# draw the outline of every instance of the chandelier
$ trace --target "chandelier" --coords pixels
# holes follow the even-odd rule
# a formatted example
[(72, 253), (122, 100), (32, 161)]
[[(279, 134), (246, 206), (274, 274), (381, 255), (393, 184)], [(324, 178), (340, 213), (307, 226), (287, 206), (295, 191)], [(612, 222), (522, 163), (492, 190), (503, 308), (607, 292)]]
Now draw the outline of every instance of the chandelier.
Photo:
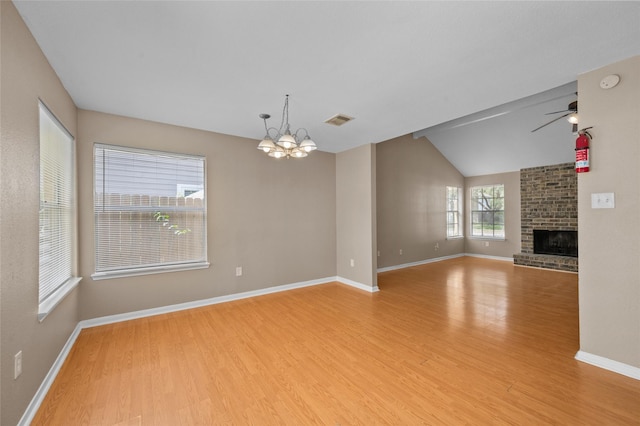
[[(311, 139), (306, 129), (302, 128), (297, 129), (292, 135), (290, 128), (288, 106), (289, 96), (287, 93), (285, 100), (280, 127), (277, 129), (273, 127), (269, 128), (266, 121), (271, 117), (269, 114), (260, 114), (259, 117), (264, 120), (266, 135), (260, 143), (257, 148), (268, 154), (268, 156), (275, 158), (291, 157), (296, 158), (303, 158), (307, 156), (309, 152), (317, 149), (316, 145)], [(299, 132), (304, 132), (304, 137), (300, 140)]]

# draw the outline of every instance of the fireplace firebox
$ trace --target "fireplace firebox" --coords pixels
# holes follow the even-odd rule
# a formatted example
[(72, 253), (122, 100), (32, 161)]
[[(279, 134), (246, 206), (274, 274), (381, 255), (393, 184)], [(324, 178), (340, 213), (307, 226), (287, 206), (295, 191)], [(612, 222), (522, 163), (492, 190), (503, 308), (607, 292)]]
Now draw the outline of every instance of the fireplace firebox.
[(578, 257), (578, 240), (577, 231), (559, 230), (533, 230), (534, 242), (534, 254), (544, 254), (562, 256)]

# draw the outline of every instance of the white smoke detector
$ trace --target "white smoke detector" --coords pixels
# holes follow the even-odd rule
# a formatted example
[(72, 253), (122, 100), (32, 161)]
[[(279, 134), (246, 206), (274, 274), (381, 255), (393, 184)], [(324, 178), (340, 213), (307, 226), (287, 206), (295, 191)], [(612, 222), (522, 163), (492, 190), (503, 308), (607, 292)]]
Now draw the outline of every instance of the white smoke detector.
[(612, 74), (603, 78), (600, 83), (600, 87), (603, 89), (610, 89), (614, 87), (619, 83), (620, 79), (619, 75), (613, 74)]

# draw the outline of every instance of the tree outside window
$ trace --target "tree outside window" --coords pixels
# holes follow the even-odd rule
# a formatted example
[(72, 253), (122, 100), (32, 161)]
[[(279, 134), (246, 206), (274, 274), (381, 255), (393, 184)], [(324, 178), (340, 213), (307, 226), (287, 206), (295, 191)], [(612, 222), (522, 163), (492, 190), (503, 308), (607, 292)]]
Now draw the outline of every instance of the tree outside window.
[(471, 236), (475, 237), (505, 239), (504, 219), (504, 184), (490, 185), (471, 187)]

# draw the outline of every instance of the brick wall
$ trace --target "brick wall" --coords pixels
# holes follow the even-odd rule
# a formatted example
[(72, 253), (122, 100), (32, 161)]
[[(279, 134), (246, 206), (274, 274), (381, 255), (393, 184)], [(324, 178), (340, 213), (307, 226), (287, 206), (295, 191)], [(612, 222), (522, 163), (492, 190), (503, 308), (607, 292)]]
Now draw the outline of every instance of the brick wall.
[(521, 212), (521, 254), (514, 254), (514, 263), (518, 265), (532, 266), (576, 272), (578, 265), (577, 258), (558, 256), (533, 254), (533, 229), (560, 230), (578, 230), (577, 183), (577, 175), (574, 169), (574, 162), (561, 164), (524, 169), (520, 170)]

